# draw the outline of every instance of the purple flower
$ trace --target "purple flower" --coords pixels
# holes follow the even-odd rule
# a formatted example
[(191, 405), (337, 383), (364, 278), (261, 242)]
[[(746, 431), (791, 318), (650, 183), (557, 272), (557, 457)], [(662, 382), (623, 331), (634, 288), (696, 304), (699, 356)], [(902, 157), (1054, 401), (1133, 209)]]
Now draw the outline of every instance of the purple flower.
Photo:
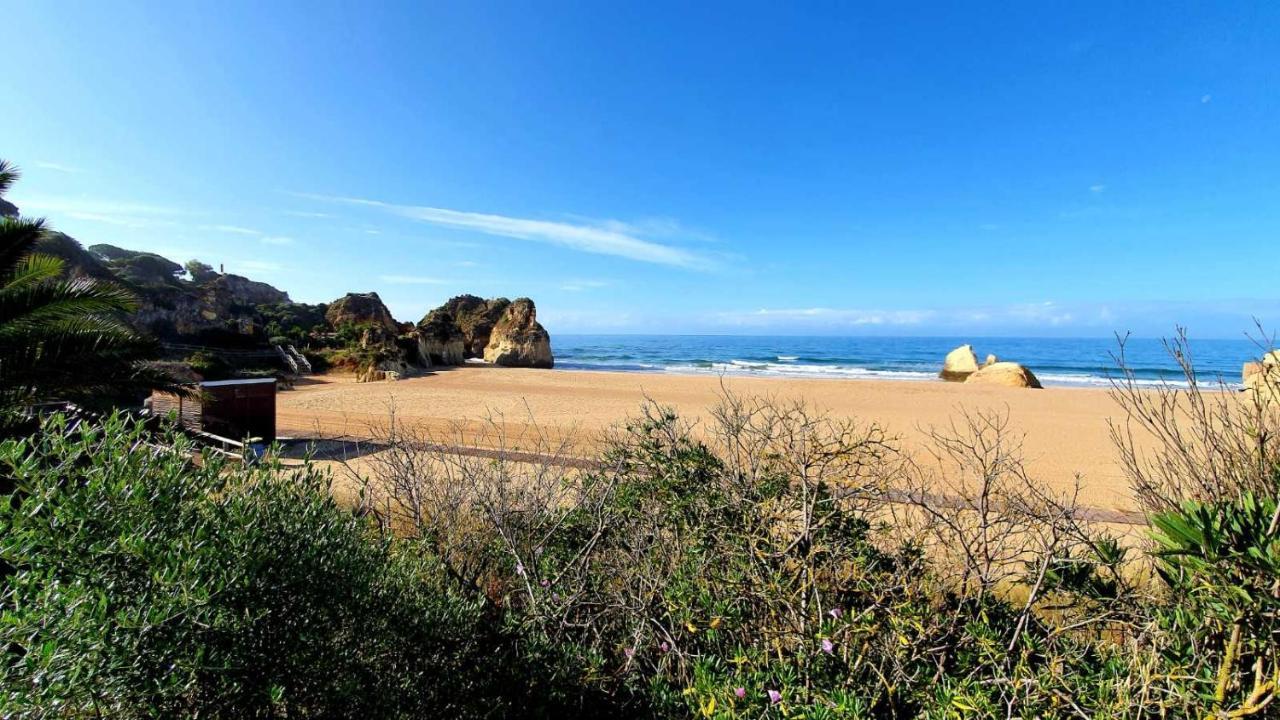
[(830, 610), (828, 614), (834, 619), (840, 619), (843, 614), (843, 609), (836, 607)]
[(667, 641), (663, 641), (659, 647), (662, 652), (665, 653), (669, 651), (670, 647)]
[(629, 647), (624, 649), (624, 654), (628, 660), (632, 659), (635, 652), (635, 648)]
[(550, 584), (548, 579), (545, 579), (541, 580), (540, 585), (544, 588), (549, 587)]
[(767, 691), (767, 694), (771, 704), (777, 704), (781, 702), (782, 698), (782, 694), (778, 691), (771, 689)]
[(823, 652), (827, 654), (833, 654), (834, 646), (830, 639), (823, 639), (821, 647)]
[(733, 692), (735, 696), (739, 699), (743, 699), (746, 695), (746, 691), (744, 687), (736, 687)]
[(558, 602), (560, 598), (559, 598), (558, 594), (553, 592), (551, 596), (552, 601), (554, 602)]
[(515, 569), (518, 576), (523, 577), (525, 576), (525, 569), (522, 563), (517, 562)]

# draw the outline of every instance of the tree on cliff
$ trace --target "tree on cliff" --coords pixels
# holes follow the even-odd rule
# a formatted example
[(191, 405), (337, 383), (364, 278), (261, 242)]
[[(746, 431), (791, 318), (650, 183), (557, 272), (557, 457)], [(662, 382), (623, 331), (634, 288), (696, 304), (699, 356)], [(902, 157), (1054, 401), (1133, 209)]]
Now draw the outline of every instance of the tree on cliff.
[[(176, 384), (171, 377), (142, 362), (154, 348), (151, 342), (132, 331), (119, 316), (135, 307), (134, 295), (117, 285), (81, 275), (68, 276), (63, 259), (33, 251), (47, 232), (43, 220), (7, 215), (0, 218), (0, 433), (13, 430), (22, 420), (23, 410), (36, 402), (54, 399), (91, 400), (122, 395), (157, 387), (175, 389)], [(20, 176), (16, 167), (0, 159), (0, 199)]]

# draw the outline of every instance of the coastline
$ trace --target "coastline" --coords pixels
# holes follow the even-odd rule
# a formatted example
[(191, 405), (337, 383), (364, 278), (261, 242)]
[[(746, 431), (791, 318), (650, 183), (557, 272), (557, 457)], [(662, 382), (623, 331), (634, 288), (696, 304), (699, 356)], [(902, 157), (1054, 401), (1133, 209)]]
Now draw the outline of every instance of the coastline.
[(302, 437), (372, 437), (376, 425), (385, 424), (393, 411), (398, 419), (439, 437), (460, 431), (478, 446), (492, 442), (485, 435), (486, 418), (491, 418), (515, 436), (532, 431), (591, 443), (610, 427), (637, 413), (645, 398), (675, 407), (682, 417), (698, 423), (705, 422), (723, 387), (734, 393), (803, 400), (839, 418), (852, 418), (862, 423), (876, 422), (899, 439), (905, 452), (923, 452), (927, 428), (946, 426), (964, 411), (1007, 413), (1011, 431), (1021, 438), (1024, 459), (1031, 475), (1050, 488), (1066, 490), (1080, 474), (1083, 501), (1092, 507), (1128, 511), (1135, 508), (1109, 435), (1108, 420), (1121, 420), (1124, 414), (1105, 389), (1084, 387), (1051, 387), (1040, 390), (909, 380), (758, 377), (578, 370), (534, 370), (472, 364), (440, 369), (394, 382), (355, 383), (353, 375), (314, 376), (276, 398), (280, 434)]

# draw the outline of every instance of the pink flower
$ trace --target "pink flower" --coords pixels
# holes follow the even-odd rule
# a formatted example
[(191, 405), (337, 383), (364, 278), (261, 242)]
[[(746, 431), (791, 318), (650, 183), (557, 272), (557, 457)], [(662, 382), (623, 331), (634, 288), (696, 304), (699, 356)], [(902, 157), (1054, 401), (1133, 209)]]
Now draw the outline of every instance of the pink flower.
[(659, 646), (660, 650), (664, 653), (668, 652), (670, 647), (667, 641), (663, 641)]
[(746, 695), (746, 691), (744, 687), (736, 687), (733, 692), (735, 696), (739, 699), (743, 699)]
[(515, 567), (516, 572), (518, 576), (523, 577), (525, 576), (525, 569), (522, 563), (518, 562)]
[(777, 704), (781, 702), (782, 698), (782, 694), (778, 691), (771, 689), (767, 691), (767, 694), (771, 704)]
[(550, 586), (549, 580), (545, 579), (541, 580), (540, 585), (545, 588)]
[(635, 648), (629, 647), (624, 649), (624, 654), (628, 660), (632, 659), (635, 652)]
[(821, 646), (824, 653), (829, 654), (833, 654), (834, 646), (830, 639), (823, 639)]
[(836, 607), (831, 609), (828, 614), (834, 619), (840, 619), (844, 613), (841, 608)]

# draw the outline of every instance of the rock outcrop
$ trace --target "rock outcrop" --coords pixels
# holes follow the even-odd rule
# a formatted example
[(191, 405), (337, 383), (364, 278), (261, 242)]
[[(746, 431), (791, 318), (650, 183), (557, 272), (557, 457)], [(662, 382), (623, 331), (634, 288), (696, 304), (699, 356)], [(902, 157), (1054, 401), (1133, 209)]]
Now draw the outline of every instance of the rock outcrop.
[[(462, 333), (466, 358), (482, 358), (489, 342), (492, 331), (511, 302), (505, 298), (498, 298), (487, 300), (470, 294), (453, 297), (434, 312), (444, 311), (451, 315), (455, 324)], [(430, 314), (422, 321), (425, 322), (430, 318)]]
[(1263, 356), (1261, 362), (1246, 363), (1243, 368), (1242, 377), (1245, 390), (1256, 394), (1263, 399), (1280, 403), (1280, 350), (1272, 350)]
[(466, 356), (465, 336), (451, 313), (442, 308), (437, 308), (426, 315), (414, 331), (417, 338), (419, 362), (426, 367), (456, 365), (463, 363)]
[(492, 331), (484, 352), (484, 360), (499, 366), (518, 367), (551, 368), (553, 364), (549, 335), (536, 319), (536, 309), (532, 300), (524, 297), (512, 302), (506, 309)]
[(940, 373), (940, 377), (945, 380), (955, 382), (961, 382), (980, 369), (978, 363), (977, 357), (971, 345), (966, 344), (958, 347), (948, 353), (944, 361), (944, 365)]
[(18, 217), (20, 213), (18, 207), (12, 203), (0, 197), (0, 217)]
[(394, 339), (399, 330), (399, 326), (376, 292), (367, 293), (349, 293), (330, 304), (325, 313), (326, 321), (335, 328), (347, 325), (368, 326), (376, 329), (387, 338)]
[(965, 384), (976, 384), (999, 385), (1008, 387), (1041, 388), (1042, 386), (1032, 371), (1020, 364), (1013, 362), (996, 362), (979, 369), (966, 377)]
[(997, 356), (993, 354), (988, 354), (986, 358), (982, 364), (982, 367), (987, 367), (995, 364), (999, 362)]

